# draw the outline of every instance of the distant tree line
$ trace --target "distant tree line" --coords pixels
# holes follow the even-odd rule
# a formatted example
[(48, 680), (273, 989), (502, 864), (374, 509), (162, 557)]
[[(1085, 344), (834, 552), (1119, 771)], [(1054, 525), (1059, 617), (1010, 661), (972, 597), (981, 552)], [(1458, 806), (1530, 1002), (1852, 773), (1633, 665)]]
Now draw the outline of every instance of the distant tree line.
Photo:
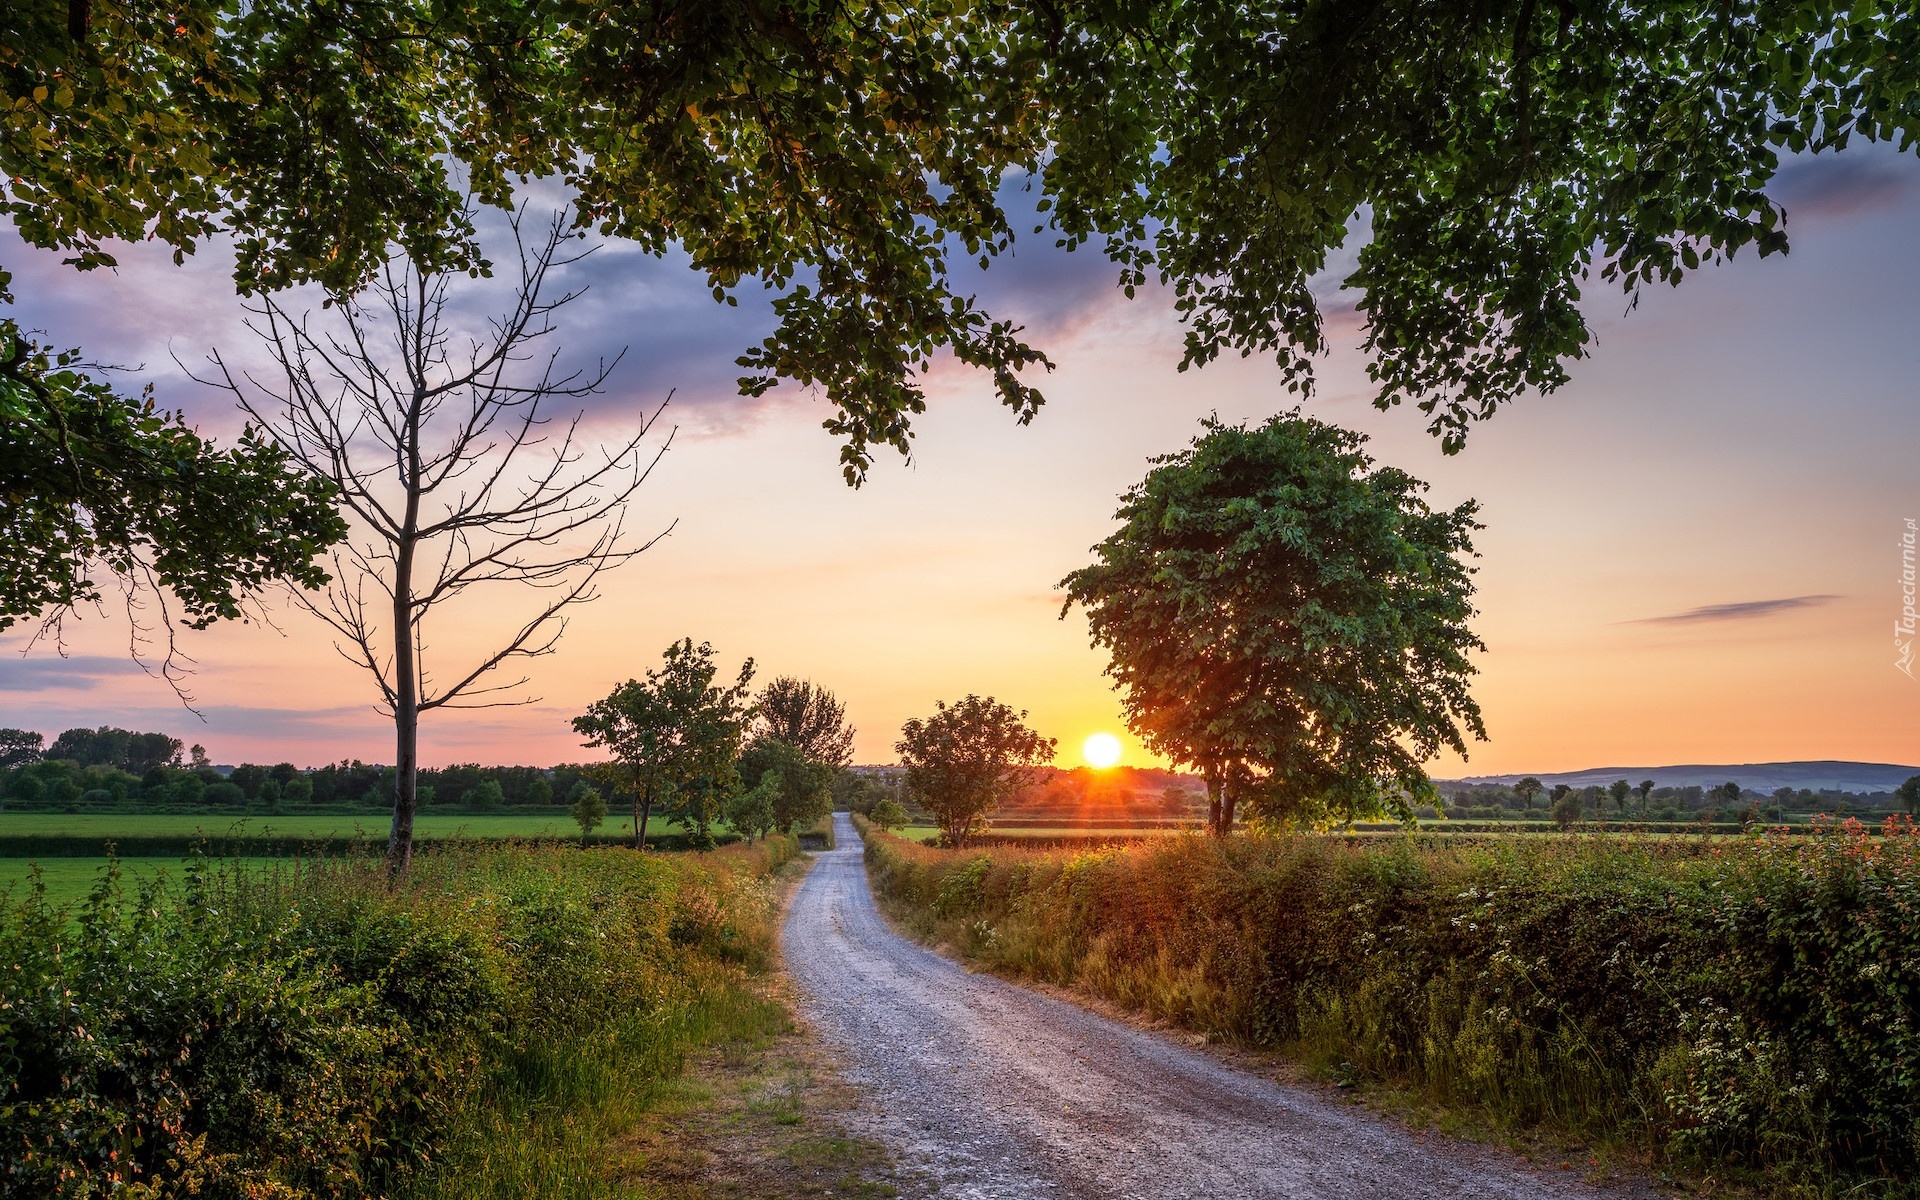
[[(1710, 788), (1696, 785), (1661, 787), (1646, 779), (1635, 784), (1624, 779), (1612, 783), (1575, 788), (1563, 783), (1549, 788), (1531, 776), (1508, 785), (1442, 788), (1446, 815), (1453, 818), (1509, 819), (1516, 816), (1558, 820), (1566, 824), (1578, 820), (1780, 820), (1792, 815), (1826, 813), (1839, 816), (1897, 809), (1913, 813), (1920, 809), (1920, 775), (1895, 791), (1856, 792), (1783, 787), (1769, 791), (1744, 788), (1731, 781)], [(1430, 809), (1422, 815), (1438, 815)]]
[[(188, 809), (293, 811), (313, 809), (386, 811), (390, 808), (395, 773), (391, 766), (350, 760), (302, 769), (288, 762), (215, 767), (201, 745), (183, 750), (181, 740), (160, 733), (143, 733), (105, 727), (64, 731), (49, 746), (39, 732), (0, 729), (0, 802), (9, 808), (144, 811)], [(588, 763), (551, 766), (488, 766), (470, 763), (420, 771), (422, 801), (429, 806), (482, 812), (507, 809), (566, 807), (589, 785), (596, 768)]]

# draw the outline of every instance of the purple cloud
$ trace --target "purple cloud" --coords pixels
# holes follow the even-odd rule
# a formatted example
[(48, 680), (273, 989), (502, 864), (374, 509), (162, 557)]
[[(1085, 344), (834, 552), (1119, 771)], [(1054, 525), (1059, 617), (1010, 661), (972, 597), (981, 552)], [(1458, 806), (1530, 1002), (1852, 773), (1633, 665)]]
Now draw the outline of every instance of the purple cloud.
[(1761, 618), (1788, 611), (1825, 605), (1843, 598), (1832, 594), (1815, 594), (1792, 597), (1720, 604), (1704, 606), (1669, 615), (1638, 619), (1627, 623), (1636, 624), (1693, 624)]

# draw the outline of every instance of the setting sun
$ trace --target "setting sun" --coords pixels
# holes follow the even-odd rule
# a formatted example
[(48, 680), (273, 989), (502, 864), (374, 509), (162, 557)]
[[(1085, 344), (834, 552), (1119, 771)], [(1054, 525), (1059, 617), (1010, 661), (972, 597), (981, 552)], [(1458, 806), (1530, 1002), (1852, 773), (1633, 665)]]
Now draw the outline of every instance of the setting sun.
[(1117, 738), (1111, 734), (1102, 732), (1089, 736), (1083, 744), (1083, 756), (1088, 763), (1097, 768), (1108, 768), (1117, 764), (1121, 756), (1122, 748)]

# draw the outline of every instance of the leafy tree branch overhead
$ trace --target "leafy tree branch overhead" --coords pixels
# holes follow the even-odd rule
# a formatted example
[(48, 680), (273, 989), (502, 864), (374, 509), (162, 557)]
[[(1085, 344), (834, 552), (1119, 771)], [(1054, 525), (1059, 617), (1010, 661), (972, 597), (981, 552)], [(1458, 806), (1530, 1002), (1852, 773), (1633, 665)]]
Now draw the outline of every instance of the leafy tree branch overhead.
[(1577, 0), (1318, 0), (1248, 7), (1147, 1), (1080, 8), (1086, 28), (1069, 28), (1049, 77), (1057, 146), (1046, 184), (1059, 195), (1053, 218), (1071, 240), (1102, 236), (1132, 286), (1155, 276), (1172, 284), (1188, 328), (1184, 367), (1230, 352), (1274, 354), (1295, 388), (1311, 385), (1311, 357), (1326, 348), (1325, 315), (1308, 282), (1362, 220), (1371, 232), (1345, 285), (1355, 290), (1379, 406), (1416, 402), (1450, 451), (1461, 446), (1470, 426), (1527, 390), (1555, 390), (1591, 342), (1579, 302), (1596, 278), (1628, 296), (1751, 246), (1762, 255), (1786, 251), (1785, 212), (1766, 194), (1783, 152), (1839, 150), (1857, 137), (1912, 146), (1920, 125), (1920, 23), (1911, 4)]
[(1581, 0), (1311, 0), (1257, 7), (1151, 0), (1025, 5), (968, 0), (816, 6), (769, 0), (671, 0), (624, 6), (573, 0), (477, 0), (469, 4), (184, 0), (163, 13), (103, 0), (76, 41), (62, 0), (26, 0), (0, 33), (0, 205), (29, 243), (67, 251), (78, 266), (109, 265), (111, 239), (155, 237), (186, 253), (221, 229), (236, 238), (243, 291), (311, 280), (351, 292), (397, 243), (424, 265), (484, 271), (462, 190), (504, 205), (520, 176), (558, 177), (579, 193), (581, 223), (657, 251), (683, 245), (723, 301), (751, 277), (777, 290), (778, 330), (742, 357), (750, 393), (789, 379), (825, 390), (849, 481), (858, 481), (882, 443), (904, 452), (925, 396), (916, 378), (942, 350), (990, 372), (1002, 400), (1026, 421), (1043, 400), (1022, 375), (1047, 361), (1011, 321), (983, 311), (953, 276), (957, 255), (990, 263), (1015, 233), (995, 191), (1009, 172), (1030, 174), (1059, 241), (1102, 244), (1129, 291), (1155, 278), (1172, 285), (1188, 330), (1185, 366), (1228, 352), (1274, 354), (1295, 387), (1306, 388), (1328, 335), (1311, 280), (1361, 220), (1371, 228), (1352, 276), (1381, 404), (1418, 403), (1448, 447), (1526, 389), (1554, 390), (1591, 342), (1579, 301), (1596, 278), (1633, 294), (1748, 247), (1767, 255), (1787, 248), (1783, 211), (1766, 193), (1782, 151), (1839, 150), (1858, 137), (1910, 146), (1920, 125), (1920, 27), (1912, 4)]
[(311, 588), (330, 578), (313, 558), (345, 534), (330, 484), (299, 469), (288, 453), (249, 427), (232, 447), (217, 447), (150, 400), (125, 398), (83, 367), (78, 351), (55, 352), (32, 341), (10, 320), (0, 319), (0, 602), (0, 631), (24, 618), (101, 600), (103, 579), (116, 578), (126, 585), (154, 583), (178, 601), (184, 622), (198, 628), (240, 615), (246, 596), (281, 578)]

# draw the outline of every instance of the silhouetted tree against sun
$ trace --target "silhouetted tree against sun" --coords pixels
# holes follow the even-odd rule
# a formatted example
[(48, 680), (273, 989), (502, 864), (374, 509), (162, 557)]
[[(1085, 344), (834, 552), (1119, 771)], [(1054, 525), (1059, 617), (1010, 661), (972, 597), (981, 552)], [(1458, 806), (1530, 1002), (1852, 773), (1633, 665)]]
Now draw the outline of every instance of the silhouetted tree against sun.
[(1474, 502), (1435, 511), (1419, 497), (1427, 485), (1394, 468), (1374, 468), (1361, 435), (1295, 414), (1250, 429), (1209, 420), (1189, 449), (1165, 457), (1122, 498), (1121, 529), (1095, 548), (1096, 562), (1064, 579), (1068, 603), (1085, 607), (1094, 644), (1108, 649), (1129, 725), (1149, 747), (1206, 778), (1213, 831), (1227, 834), (1243, 801), (1265, 820), (1319, 824), (1386, 812), (1411, 821), (1415, 804), (1438, 801), (1422, 762), (1444, 747), (1465, 755), (1464, 733), (1485, 737), (1479, 709), (1468, 693), (1469, 652), (1484, 647), (1469, 629)]

